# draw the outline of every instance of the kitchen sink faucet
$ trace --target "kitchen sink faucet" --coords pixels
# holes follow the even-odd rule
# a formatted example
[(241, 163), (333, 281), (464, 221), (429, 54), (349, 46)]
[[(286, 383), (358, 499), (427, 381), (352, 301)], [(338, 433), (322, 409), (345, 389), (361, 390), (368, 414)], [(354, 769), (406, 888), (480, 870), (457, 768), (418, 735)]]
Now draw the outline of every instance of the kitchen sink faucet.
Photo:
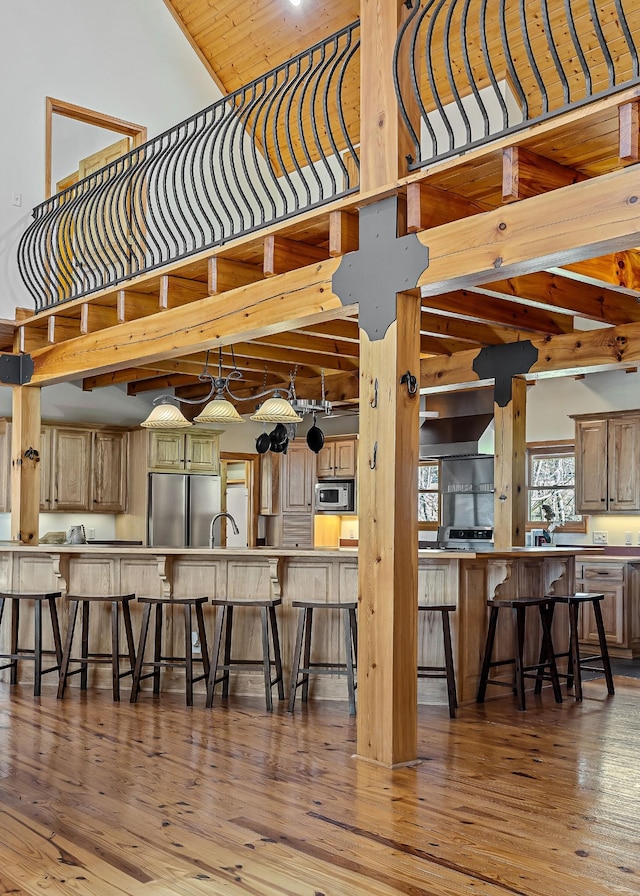
[(224, 517), (228, 519), (232, 525), (233, 533), (237, 535), (239, 534), (239, 530), (234, 518), (229, 512), (220, 512), (213, 517), (210, 524), (209, 541), (209, 547), (214, 548), (214, 528), (215, 524), (220, 518)]

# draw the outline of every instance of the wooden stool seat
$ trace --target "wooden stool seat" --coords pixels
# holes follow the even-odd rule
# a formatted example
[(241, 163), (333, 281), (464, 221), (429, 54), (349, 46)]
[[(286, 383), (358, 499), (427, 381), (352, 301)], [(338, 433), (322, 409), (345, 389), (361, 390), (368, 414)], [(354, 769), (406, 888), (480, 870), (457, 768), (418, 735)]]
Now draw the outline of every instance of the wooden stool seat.
[[(193, 706), (193, 684), (200, 680), (207, 679), (209, 674), (209, 661), (206, 632), (204, 622), (203, 605), (209, 601), (207, 596), (193, 598), (137, 597), (138, 602), (144, 604), (139, 643), (131, 693), (130, 702), (135, 703), (139, 695), (141, 681), (147, 678), (153, 677), (153, 694), (158, 697), (160, 690), (160, 672), (162, 668), (171, 667), (184, 668), (186, 676), (186, 705)], [(162, 656), (162, 632), (164, 607), (183, 607), (184, 619), (184, 656)], [(154, 657), (152, 661), (145, 661), (144, 656), (152, 608), (155, 608)], [(201, 657), (194, 657), (191, 634), (192, 630), (192, 617), (195, 608), (197, 626), (201, 649)], [(194, 662), (201, 662), (203, 666), (203, 673), (195, 677), (193, 669)], [(144, 666), (151, 667), (151, 671), (143, 675)]]
[[(604, 673), (609, 695), (613, 696), (615, 691), (601, 607), (601, 603), (605, 597), (604, 593), (577, 592), (569, 595), (553, 595), (548, 598), (551, 602), (551, 617), (556, 603), (567, 604), (569, 613), (569, 651), (554, 654), (556, 660), (562, 657), (568, 657), (567, 673), (559, 673), (560, 677), (565, 677), (568, 689), (575, 685), (575, 698), (578, 703), (583, 700), (581, 671)], [(599, 653), (581, 656), (579, 641), (579, 607), (587, 602), (592, 604), (599, 640)], [(599, 662), (602, 666), (593, 666), (593, 662)]]
[[(477, 696), (477, 703), (484, 702), (487, 685), (507, 686), (514, 689), (518, 699), (518, 709), (523, 712), (526, 708), (524, 682), (524, 678), (535, 678), (537, 682), (548, 679), (552, 682), (555, 701), (561, 704), (562, 698), (551, 633), (552, 601), (547, 597), (523, 597), (515, 599), (498, 599), (486, 602), (490, 610), (490, 615), (485, 650)], [(524, 665), (524, 649), (526, 609), (530, 607), (538, 607), (542, 628), (542, 643), (545, 659), (528, 666)], [(498, 618), (500, 609), (511, 609), (513, 618), (514, 657), (507, 660), (491, 661)], [(490, 669), (505, 665), (514, 665), (515, 684), (498, 679), (489, 679)], [(545, 671), (548, 666), (549, 672)]]
[[(308, 702), (309, 682), (309, 674), (346, 675), (350, 716), (356, 713), (355, 693), (356, 687), (355, 675), (357, 651), (357, 602), (291, 601), (291, 607), (299, 609), (298, 623), (291, 676), (288, 711), (294, 712), (297, 687), (302, 687), (302, 702)], [(310, 661), (313, 615), (316, 610), (321, 611), (328, 610), (341, 612), (343, 623), (345, 662)]]
[[(219, 608), (217, 614), (213, 649), (207, 686), (207, 707), (212, 707), (215, 687), (221, 681), (223, 685), (222, 697), (228, 698), (230, 671), (252, 671), (261, 666), (263, 671), (266, 707), (267, 711), (273, 711), (272, 687), (277, 684), (279, 701), (284, 699), (284, 689), (280, 645), (276, 609), (283, 602), (279, 598), (262, 600), (246, 599), (213, 599), (212, 604)], [(232, 657), (231, 647), (234, 609), (260, 608), (262, 657), (257, 659)], [(224, 645), (223, 662), (219, 663), (219, 657), (224, 629)], [(270, 655), (270, 646), (273, 647), (274, 659)], [(275, 668), (275, 677), (271, 677), (271, 669)]]
[(458, 707), (452, 646), (449, 614), (457, 609), (455, 604), (419, 604), (418, 608), (419, 612), (440, 612), (442, 621), (445, 662), (445, 666), (418, 665), (418, 678), (446, 678), (447, 684), (449, 714), (452, 719), (456, 717)]
[[(59, 671), (62, 660), (62, 647), (56, 601), (61, 597), (61, 592), (35, 592), (1, 591), (0, 596), (0, 627), (1, 625), (6, 600), (11, 600), (12, 606), (10, 645), (10, 653), (0, 655), (0, 659), (9, 659), (10, 663), (0, 666), (0, 670), (11, 668), (10, 683), (15, 686), (18, 680), (18, 660), (26, 660), (34, 662), (34, 696), (40, 696), (42, 676), (51, 672)], [(23, 600), (34, 602), (34, 649), (19, 646), (19, 632), (20, 604)], [(54, 646), (54, 651), (42, 649), (42, 606), (44, 602), (48, 603)], [(55, 655), (56, 664), (47, 668), (42, 667), (43, 656)]]
[[(112, 669), (112, 688), (114, 701), (120, 701), (120, 679), (134, 674), (136, 656), (129, 605), (135, 598), (134, 594), (124, 595), (68, 595), (68, 621), (60, 671), (60, 676), (57, 697), (63, 699), (68, 678), (80, 673), (81, 690), (87, 690), (89, 664), (110, 664)], [(89, 651), (89, 625), (90, 609), (92, 605), (108, 605), (110, 610), (111, 626), (111, 651), (107, 653), (93, 652)], [(79, 657), (72, 657), (72, 648), (78, 609), (82, 603), (81, 652)], [(120, 609), (121, 607), (127, 643), (127, 653), (120, 653)], [(128, 667), (121, 671), (120, 662), (123, 658), (128, 661)], [(70, 663), (79, 664), (79, 668), (69, 671)]]

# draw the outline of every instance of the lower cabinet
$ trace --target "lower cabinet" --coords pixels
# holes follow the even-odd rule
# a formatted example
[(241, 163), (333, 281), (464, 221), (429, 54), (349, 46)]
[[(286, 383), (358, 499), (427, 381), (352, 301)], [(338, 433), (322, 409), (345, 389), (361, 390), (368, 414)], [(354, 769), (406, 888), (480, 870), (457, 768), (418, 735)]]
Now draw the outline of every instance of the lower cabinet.
[(282, 517), (282, 547), (286, 548), (303, 547), (309, 547), (313, 546), (313, 516), (308, 513), (284, 513)]
[[(640, 564), (631, 561), (591, 560), (576, 564), (577, 590), (592, 593), (603, 593), (605, 597), (601, 604), (604, 627), (608, 645), (621, 655), (633, 656), (640, 655), (640, 622), (638, 618), (640, 611)], [(598, 636), (592, 603), (582, 605), (582, 615), (580, 619), (580, 639), (587, 644), (598, 644)]]

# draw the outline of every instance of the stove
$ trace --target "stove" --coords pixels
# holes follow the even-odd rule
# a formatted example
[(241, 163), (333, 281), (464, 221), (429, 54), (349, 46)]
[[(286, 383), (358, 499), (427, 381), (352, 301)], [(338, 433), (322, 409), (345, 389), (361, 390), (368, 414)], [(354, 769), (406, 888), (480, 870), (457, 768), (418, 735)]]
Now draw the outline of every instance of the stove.
[(485, 526), (462, 527), (456, 526), (442, 526), (438, 528), (437, 542), (440, 549), (463, 551), (485, 551), (493, 549), (493, 527)]

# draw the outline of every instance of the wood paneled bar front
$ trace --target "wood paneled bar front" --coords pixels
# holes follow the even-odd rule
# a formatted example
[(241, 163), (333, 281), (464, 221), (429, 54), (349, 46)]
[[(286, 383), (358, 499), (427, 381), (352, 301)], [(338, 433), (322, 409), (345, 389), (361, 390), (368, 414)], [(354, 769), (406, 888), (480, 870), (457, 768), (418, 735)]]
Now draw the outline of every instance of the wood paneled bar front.
[[(281, 596), (283, 602), (278, 614), (285, 683), (289, 678), (295, 638), (296, 612), (291, 606), (292, 600), (349, 601), (358, 600), (358, 557), (356, 549), (195, 549), (72, 545), (34, 546), (0, 544), (0, 590), (62, 591), (61, 626), (66, 629), (66, 595), (134, 593), (139, 596), (202, 596), (237, 599)], [(575, 549), (549, 548), (521, 548), (481, 553), (434, 550), (418, 552), (418, 599), (420, 603), (454, 603), (458, 610), (452, 614), (452, 632), (459, 700), (462, 704), (475, 700), (487, 626), (487, 599), (573, 592), (575, 583)], [(314, 649), (323, 660), (342, 662), (343, 652), (339, 613), (319, 614), (314, 627)], [(441, 628), (438, 614), (420, 614), (418, 657), (432, 665), (445, 664)], [(260, 616), (246, 613), (239, 616), (234, 626), (234, 638), (240, 638), (243, 654), (260, 653)], [(347, 699), (345, 681), (335, 676), (317, 676), (311, 685), (311, 699)], [(164, 633), (166, 654), (180, 656), (184, 637), (182, 613), (169, 614)], [(91, 617), (90, 650), (109, 651), (110, 621), (106, 611)], [(447, 706), (446, 683), (432, 680), (419, 682), (418, 701)], [(264, 688), (260, 671), (232, 681), (232, 694), (261, 696)], [(512, 655), (510, 619), (499, 620), (496, 657), (506, 658)], [(109, 688), (111, 683), (107, 667), (89, 667), (89, 686)], [(182, 674), (166, 670), (161, 684), (164, 690), (183, 690)], [(540, 647), (539, 633), (533, 624), (527, 634), (527, 652), (533, 662)], [(556, 646), (566, 643), (566, 622), (559, 611), (554, 621)], [(21, 644), (32, 644), (33, 619), (25, 614), (21, 621)], [(205, 609), (207, 635), (212, 639), (215, 617), (215, 607)], [(23, 664), (19, 670), (20, 681), (29, 681), (32, 664)], [(140, 608), (131, 604), (135, 635), (139, 631)], [(3, 652), (8, 647), (10, 626), (5, 622), (1, 634)]]

